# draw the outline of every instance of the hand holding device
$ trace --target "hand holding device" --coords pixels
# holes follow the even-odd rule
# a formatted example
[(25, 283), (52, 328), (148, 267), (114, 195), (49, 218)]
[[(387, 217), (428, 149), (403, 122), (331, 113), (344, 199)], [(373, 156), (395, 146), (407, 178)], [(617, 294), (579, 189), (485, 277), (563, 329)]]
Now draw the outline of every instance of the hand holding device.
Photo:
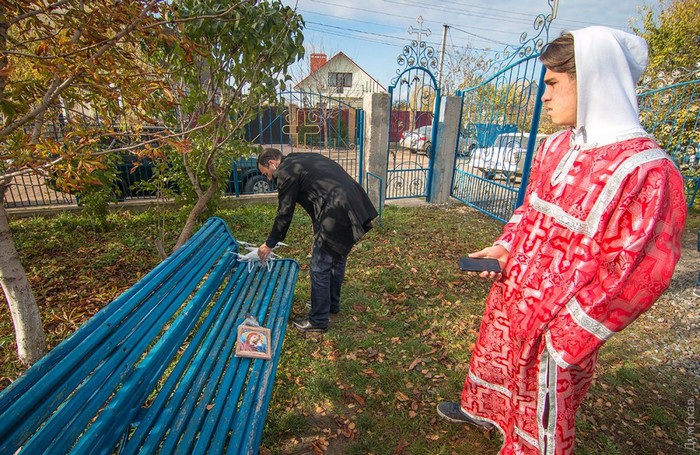
[(501, 268), (498, 259), (481, 257), (470, 257), (464, 256), (459, 258), (459, 266), (462, 271), (478, 272), (482, 272), (486, 271), (490, 272), (501, 273)]

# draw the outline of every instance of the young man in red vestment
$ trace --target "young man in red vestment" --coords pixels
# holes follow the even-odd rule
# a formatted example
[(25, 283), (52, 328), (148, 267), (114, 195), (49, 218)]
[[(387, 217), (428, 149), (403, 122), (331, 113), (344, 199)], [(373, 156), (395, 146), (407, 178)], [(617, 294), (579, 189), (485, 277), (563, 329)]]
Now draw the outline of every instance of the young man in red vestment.
[(498, 258), (503, 273), (483, 272), (479, 275), (494, 278), (460, 402), (438, 404), (438, 413), (449, 420), (498, 429), (505, 439), (500, 454), (572, 454), (575, 437), (575, 416), (593, 378), (598, 352), (603, 343), (646, 311), (669, 285), (679, 253), (686, 212), (682, 177), (670, 158), (640, 125), (635, 87), (648, 61), (647, 43), (640, 37), (605, 27), (590, 27), (561, 36), (546, 46), (540, 58), (546, 68), (543, 106), (554, 122), (568, 128), (549, 137), (535, 157), (524, 203), (514, 213), (493, 245), (469, 256)]

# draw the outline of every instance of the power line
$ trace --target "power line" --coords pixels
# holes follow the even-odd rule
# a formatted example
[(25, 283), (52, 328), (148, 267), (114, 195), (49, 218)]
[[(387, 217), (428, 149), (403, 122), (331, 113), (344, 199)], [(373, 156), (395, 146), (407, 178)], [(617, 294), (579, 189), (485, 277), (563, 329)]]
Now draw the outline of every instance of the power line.
[[(334, 26), (319, 22), (309, 21), (307, 19), (306, 24), (314, 24), (323, 27), (333, 28), (360, 33), (369, 34), (398, 40), (405, 41), (405, 37), (401, 37), (373, 32), (359, 29), (355, 29), (348, 27)], [(451, 24), (446, 24), (449, 26), (463, 33), (480, 39), (485, 42), (503, 45), (507, 45), (508, 43), (484, 36), (469, 32)], [(384, 26), (384, 24), (373, 22), (357, 20), (341, 19), (350, 21), (354, 23), (362, 23), (378, 27)], [(340, 18), (326, 14), (313, 11), (309, 11), (307, 13), (323, 17), (328, 17), (336, 20)], [(409, 19), (415, 19), (411, 17), (396, 15), (391, 16)], [(303, 10), (299, 10), (305, 14), (307, 11)], [(312, 30), (312, 28), (306, 27)], [(473, 28), (478, 29), (478, 27)], [(466, 45), (462, 47), (467, 47)]]
[[(492, 19), (515, 24), (522, 24), (529, 23), (535, 18), (525, 13), (510, 12), (475, 6), (477, 8), (501, 12), (502, 14), (477, 13), (453, 8), (441, 8), (434, 5), (418, 4), (392, 0), (381, 0), (386, 3), (398, 5), (403, 7), (408, 6), (416, 6), (423, 10), (432, 10), (442, 12), (447, 12), (453, 15), (465, 16), (469, 19)], [(323, 0), (307, 0), (310, 2), (349, 10), (369, 13), (379, 15), (383, 17), (393, 17), (403, 19), (415, 20), (415, 17), (391, 13), (385, 10), (379, 11), (341, 4)], [(386, 27), (387, 25), (353, 19), (344, 18), (337, 15), (330, 15), (314, 11), (302, 10), (309, 13), (334, 18), (332, 19), (364, 23), (381, 27)], [(470, 28), (483, 31), (494, 32), (494, 28), (486, 28), (471, 24)], [(488, 42), (495, 42), (500, 44), (500, 42), (491, 38), (475, 35)], [(441, 26), (442, 24), (427, 18), (425, 21)], [(509, 15), (512, 13), (520, 17)], [(455, 24), (447, 24), (452, 27)]]
[[(319, 27), (334, 29), (332, 30), (324, 30), (316, 28), (309, 28), (309, 29), (336, 36), (345, 37), (349, 36), (344, 32), (352, 32), (364, 35), (370, 35), (370, 37), (354, 36), (354, 38), (366, 41), (389, 45), (403, 46), (406, 42), (406, 37), (400, 37), (355, 29), (353, 29), (346, 27), (335, 26), (311, 21), (307, 21), (307, 24), (312, 24)], [(451, 44), (450, 47), (457, 48), (464, 48), (468, 47), (476, 51), (491, 52), (493, 51), (490, 49), (485, 49), (475, 48), (468, 46), (462, 46)], [(436, 46), (441, 45), (438, 42), (424, 41), (427, 45)], [(395, 43), (375, 39), (374, 37), (381, 38), (385, 38), (396, 41)]]

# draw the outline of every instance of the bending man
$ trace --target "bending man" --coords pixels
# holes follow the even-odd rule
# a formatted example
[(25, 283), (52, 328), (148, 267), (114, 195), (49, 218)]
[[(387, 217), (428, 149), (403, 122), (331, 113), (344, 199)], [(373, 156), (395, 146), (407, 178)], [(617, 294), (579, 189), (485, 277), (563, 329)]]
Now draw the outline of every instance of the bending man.
[(341, 286), (344, 279), (347, 256), (352, 248), (372, 227), (371, 221), (379, 215), (362, 187), (335, 161), (316, 153), (294, 153), (284, 156), (279, 149), (267, 148), (258, 156), (258, 169), (269, 179), (275, 181), (278, 191), (278, 210), (272, 229), (266, 242), (257, 250), (262, 263), (276, 244), (284, 239), (291, 223), (296, 203), (300, 204), (313, 220), (314, 241), (310, 268), (311, 288), (311, 307), (307, 317), (292, 320), (295, 327), (303, 332), (324, 332), (328, 329), (329, 313), (339, 313)]

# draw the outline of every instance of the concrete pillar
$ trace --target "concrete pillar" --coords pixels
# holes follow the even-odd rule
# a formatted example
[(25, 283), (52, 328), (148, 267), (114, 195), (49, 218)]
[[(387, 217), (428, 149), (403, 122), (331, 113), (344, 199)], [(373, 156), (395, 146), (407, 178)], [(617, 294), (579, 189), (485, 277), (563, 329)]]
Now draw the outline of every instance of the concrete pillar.
[(438, 128), (438, 137), (437, 146), (434, 151), (432, 180), (428, 202), (433, 203), (444, 203), (449, 202), (455, 163), (455, 153), (458, 137), (461, 106), (461, 97), (451, 96), (446, 96), (442, 98), (440, 110)]
[(363, 179), (368, 195), (379, 211), (383, 207), (386, 192), (387, 168), (387, 157), (389, 140), (390, 95), (386, 93), (369, 93), (364, 95), (363, 102), (363, 109), (365, 113), (364, 148), (365, 164)]
[(347, 121), (348, 129), (348, 139), (349, 143), (354, 143), (356, 139), (356, 108), (346, 108), (344, 111), (348, 112), (348, 117)]

